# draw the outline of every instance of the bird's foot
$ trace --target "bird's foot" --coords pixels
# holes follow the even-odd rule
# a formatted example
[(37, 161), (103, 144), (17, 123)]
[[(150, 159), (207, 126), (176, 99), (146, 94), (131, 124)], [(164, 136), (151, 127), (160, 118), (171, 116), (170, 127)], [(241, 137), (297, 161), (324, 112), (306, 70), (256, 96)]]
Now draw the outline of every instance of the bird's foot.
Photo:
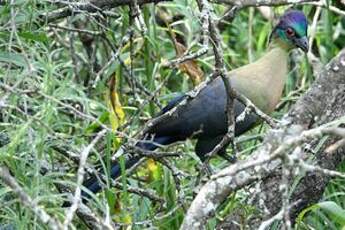
[(235, 155), (231, 155), (231, 156), (225, 153), (223, 153), (218, 155), (230, 163), (233, 164), (237, 162), (237, 157)]

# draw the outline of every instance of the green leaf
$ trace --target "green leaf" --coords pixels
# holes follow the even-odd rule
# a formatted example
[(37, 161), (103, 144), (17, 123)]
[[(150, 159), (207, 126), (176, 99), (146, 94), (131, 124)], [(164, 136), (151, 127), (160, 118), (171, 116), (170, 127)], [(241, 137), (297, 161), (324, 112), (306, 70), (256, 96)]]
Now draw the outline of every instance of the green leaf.
[(339, 205), (332, 201), (323, 201), (325, 202), (320, 202), (305, 209), (300, 213), (297, 219), (298, 226), (300, 223), (301, 225), (302, 220), (307, 212), (311, 211), (315, 211), (319, 209), (323, 210), (324, 212), (328, 214), (332, 217), (332, 221), (344, 226), (345, 226), (345, 210), (339, 206)]
[(339, 206), (339, 205), (332, 201), (324, 201), (326, 202), (321, 202), (317, 204), (320, 208), (333, 217), (332, 220), (342, 225), (345, 225), (345, 210)]
[(47, 42), (48, 40), (48, 38), (45, 33), (37, 33), (25, 32), (22, 32), (18, 33), (19, 36), (28, 40), (31, 40), (39, 42)]
[(8, 145), (7, 152), (7, 156), (11, 157), (16, 155), (16, 149), (19, 145), (23, 143), (24, 138), (23, 138), (27, 133), (29, 131), (27, 131), (30, 127), (32, 120), (30, 120), (24, 124), (22, 124), (20, 128), (14, 133), (11, 138), (11, 142)]
[(91, 134), (95, 132), (99, 127), (101, 127), (100, 123), (104, 123), (108, 120), (109, 116), (109, 112), (107, 111), (105, 112), (103, 112), (98, 119), (99, 122), (95, 122), (95, 121), (90, 124), (86, 129), (85, 131), (87, 134)]
[(23, 56), (19, 54), (15, 53), (4, 52), (0, 52), (0, 62), (2, 62), (14, 64), (21, 67), (27, 67), (27, 64)]
[(111, 189), (105, 189), (105, 195), (107, 199), (110, 212), (111, 215), (115, 214), (117, 210), (115, 210), (116, 206), (116, 193)]
[(9, 39), (10, 35), (10, 32), (5, 31), (7, 32), (1, 31), (0, 32), (0, 38), (7, 39)]

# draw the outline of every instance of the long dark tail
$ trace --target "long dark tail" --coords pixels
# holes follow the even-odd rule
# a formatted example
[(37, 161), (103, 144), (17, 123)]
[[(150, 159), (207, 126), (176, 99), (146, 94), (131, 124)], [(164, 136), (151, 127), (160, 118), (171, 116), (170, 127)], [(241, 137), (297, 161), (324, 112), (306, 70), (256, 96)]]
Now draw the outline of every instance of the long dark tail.
[[(94, 176), (83, 183), (84, 187), (85, 187), (93, 193), (98, 193), (102, 188), (100, 183), (98, 179)], [(121, 174), (121, 168), (119, 163), (115, 162), (116, 163), (112, 163), (111, 168), (110, 174), (111, 178), (115, 179), (119, 177)], [(125, 169), (126, 169), (130, 168), (136, 164), (140, 159), (139, 157), (132, 157), (128, 159), (127, 159), (125, 163)], [(82, 197), (88, 197), (88, 196), (83, 190), (82, 195)]]
[[(147, 142), (143, 141), (138, 143), (137, 146), (144, 150), (147, 150), (152, 151), (156, 149), (161, 145), (166, 145), (174, 142), (176, 138), (169, 137), (163, 136), (165, 137), (156, 137), (153, 141)], [(98, 193), (102, 188), (101, 184), (96, 176), (94, 176), (89, 179), (83, 184), (87, 189), (94, 193)], [(112, 179), (115, 179), (121, 176), (121, 168), (119, 163), (115, 162), (114, 162), (111, 167), (110, 175)], [(133, 156), (135, 157), (128, 158), (125, 163), (125, 169), (128, 169), (135, 165), (141, 158), (140, 156)], [(83, 191), (82, 193), (82, 197), (85, 198), (90, 197), (87, 193)]]

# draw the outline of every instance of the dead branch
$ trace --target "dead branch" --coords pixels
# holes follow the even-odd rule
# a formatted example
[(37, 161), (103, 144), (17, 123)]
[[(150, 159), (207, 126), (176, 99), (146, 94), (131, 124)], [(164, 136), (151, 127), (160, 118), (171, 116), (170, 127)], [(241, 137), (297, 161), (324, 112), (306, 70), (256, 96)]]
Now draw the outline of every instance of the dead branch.
[[(128, 5), (128, 6), (132, 4), (132, 0), (92, 0), (88, 2), (71, 2), (67, 1), (51, 0), (52, 3), (60, 4), (62, 3), (66, 5), (66, 6), (45, 14), (39, 15), (43, 22), (51, 22), (63, 18), (70, 16), (74, 13), (76, 14), (84, 11), (87, 12), (98, 12), (96, 11), (102, 12), (102, 10), (107, 9), (113, 8), (121, 6)], [(156, 4), (160, 2), (167, 1), (172, 1), (170, 0), (137, 0), (137, 5), (152, 3)]]

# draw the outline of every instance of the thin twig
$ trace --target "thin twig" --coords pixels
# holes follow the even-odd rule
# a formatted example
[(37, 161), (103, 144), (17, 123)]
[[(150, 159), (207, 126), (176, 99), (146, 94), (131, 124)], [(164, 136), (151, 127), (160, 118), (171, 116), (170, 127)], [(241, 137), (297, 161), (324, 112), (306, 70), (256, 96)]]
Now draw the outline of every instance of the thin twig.
[(74, 195), (71, 207), (66, 212), (64, 224), (63, 226), (64, 230), (67, 230), (73, 218), (74, 214), (78, 208), (79, 203), (81, 200), (81, 187), (83, 183), (84, 179), (86, 161), (90, 152), (97, 142), (105, 135), (106, 131), (105, 129), (104, 129), (96, 135), (96, 136), (88, 146), (84, 148), (80, 155), (80, 159), (79, 166), (77, 174), (77, 186)]

